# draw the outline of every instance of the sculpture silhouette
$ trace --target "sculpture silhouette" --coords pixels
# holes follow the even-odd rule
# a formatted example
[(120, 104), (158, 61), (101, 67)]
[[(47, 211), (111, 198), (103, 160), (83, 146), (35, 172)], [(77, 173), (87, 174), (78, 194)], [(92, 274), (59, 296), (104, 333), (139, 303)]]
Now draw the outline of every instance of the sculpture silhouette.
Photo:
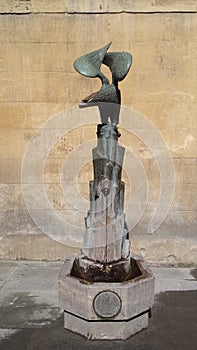
[[(132, 57), (130, 53), (126, 52), (118, 52), (106, 53), (112, 43), (110, 42), (102, 48), (84, 55), (77, 59), (74, 63), (74, 67), (76, 71), (85, 76), (93, 78), (100, 78), (102, 85), (99, 91), (96, 92), (83, 99), (79, 106), (82, 108), (87, 107), (94, 106), (98, 106), (100, 112), (101, 120), (102, 124), (107, 124), (110, 118), (111, 124), (117, 125), (119, 121), (119, 117), (121, 100), (121, 95), (120, 91), (118, 87), (118, 82), (123, 80), (126, 76), (129, 71), (132, 61)], [(111, 84), (106, 76), (100, 71), (101, 64), (108, 66), (112, 74), (112, 80)]]

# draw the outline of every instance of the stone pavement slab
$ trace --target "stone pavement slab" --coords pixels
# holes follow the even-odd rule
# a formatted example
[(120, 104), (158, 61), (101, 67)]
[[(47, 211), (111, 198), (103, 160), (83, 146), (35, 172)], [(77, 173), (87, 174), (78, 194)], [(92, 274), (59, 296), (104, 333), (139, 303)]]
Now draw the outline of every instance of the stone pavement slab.
[(4, 281), (8, 279), (15, 270), (16, 269), (18, 268), (18, 264), (13, 262), (5, 262), (0, 263), (0, 281)]
[(151, 267), (152, 270), (155, 276), (155, 293), (158, 293), (168, 291), (175, 291), (192, 290), (196, 290), (197, 288), (197, 283), (195, 278), (191, 273), (192, 269), (190, 268), (175, 268)]

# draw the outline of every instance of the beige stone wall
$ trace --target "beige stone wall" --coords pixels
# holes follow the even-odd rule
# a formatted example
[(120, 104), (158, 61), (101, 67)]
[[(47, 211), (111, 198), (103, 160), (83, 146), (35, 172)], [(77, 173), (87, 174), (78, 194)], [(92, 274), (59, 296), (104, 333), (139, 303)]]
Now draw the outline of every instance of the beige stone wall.
[[(26, 148), (40, 126), (59, 112), (76, 105), (84, 97), (99, 88), (99, 82), (81, 76), (75, 72), (72, 66), (74, 59), (87, 52), (101, 47), (109, 41), (113, 42), (111, 50), (123, 50), (131, 52), (133, 56), (132, 68), (126, 79), (120, 84), (123, 105), (132, 108), (141, 113), (157, 127), (170, 151), (174, 162), (176, 177), (174, 196), (169, 213), (158, 229), (153, 234), (147, 233), (147, 226), (155, 209), (161, 184), (158, 167), (151, 152), (143, 142), (133, 134), (120, 127), (122, 134), (121, 142), (136, 155), (145, 168), (149, 186), (148, 203), (143, 215), (131, 233), (132, 246), (135, 252), (143, 254), (148, 261), (168, 263), (197, 263), (196, 220), (197, 195), (196, 166), (197, 147), (196, 143), (197, 121), (197, 6), (196, 0), (182, 1), (174, 0), (90, 1), (48, 0), (4, 1), (0, 0), (0, 7), (0, 236), (0, 259), (62, 259), (70, 254), (78, 252), (77, 244), (69, 243), (72, 232), (67, 233), (69, 242), (65, 245), (55, 241), (43, 233), (32, 220), (26, 208), (21, 189), (21, 168)], [(44, 172), (44, 177), (46, 192), (54, 210), (73, 223), (81, 225), (81, 238), (83, 234), (83, 214), (68, 204), (60, 187), (60, 170), (65, 158), (78, 146), (95, 137), (95, 123), (66, 133), (51, 149)], [(88, 198), (88, 182), (92, 177), (91, 164), (86, 160), (79, 174), (77, 182), (73, 179), (73, 168), (66, 169), (71, 173), (70, 194), (76, 184), (83, 198)], [(124, 171), (127, 204), (132, 183)], [(32, 184), (37, 173), (32, 159)], [(42, 215), (43, 207), (36, 207)], [(126, 211), (127, 216), (134, 215)]]

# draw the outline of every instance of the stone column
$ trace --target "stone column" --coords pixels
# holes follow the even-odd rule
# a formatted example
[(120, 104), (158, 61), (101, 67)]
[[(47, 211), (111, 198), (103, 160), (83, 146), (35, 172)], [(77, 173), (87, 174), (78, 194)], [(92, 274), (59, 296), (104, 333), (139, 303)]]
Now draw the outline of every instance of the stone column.
[(84, 237), (82, 252), (84, 256), (89, 259), (103, 263), (114, 262), (128, 257), (130, 245), (128, 237), (128, 232), (125, 220), (124, 207), (124, 182), (121, 181), (122, 167), (125, 148), (117, 144), (120, 135), (116, 126), (110, 122), (106, 124), (99, 124), (97, 127), (97, 147), (93, 149), (94, 180), (90, 182), (90, 209), (85, 219), (86, 229)]

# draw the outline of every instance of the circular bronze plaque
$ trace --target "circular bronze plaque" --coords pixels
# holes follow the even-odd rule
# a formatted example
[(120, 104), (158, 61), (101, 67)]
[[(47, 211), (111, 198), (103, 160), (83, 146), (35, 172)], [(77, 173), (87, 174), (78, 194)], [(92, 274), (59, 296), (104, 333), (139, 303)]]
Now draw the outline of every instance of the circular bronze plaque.
[(95, 299), (94, 297), (93, 306), (95, 311), (98, 316), (102, 318), (112, 318), (116, 316), (119, 312), (121, 308), (121, 300), (119, 296), (115, 293), (110, 291), (104, 291), (96, 295)]

